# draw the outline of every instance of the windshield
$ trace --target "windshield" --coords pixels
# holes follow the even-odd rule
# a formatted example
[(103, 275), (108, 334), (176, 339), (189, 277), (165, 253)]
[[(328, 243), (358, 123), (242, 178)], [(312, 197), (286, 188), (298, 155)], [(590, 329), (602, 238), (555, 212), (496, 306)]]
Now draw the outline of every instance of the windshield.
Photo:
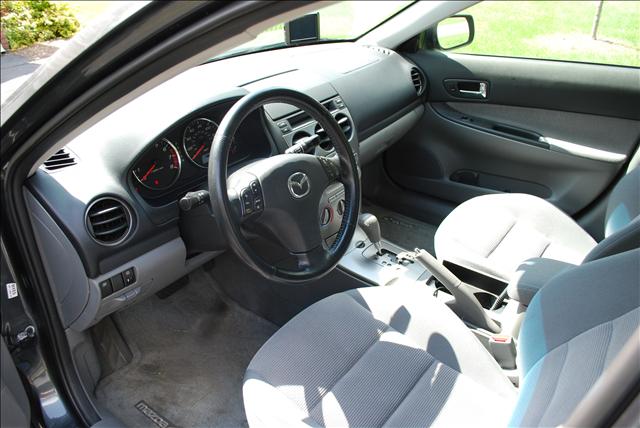
[[(320, 41), (343, 41), (356, 39), (373, 29), (411, 4), (414, 1), (397, 1), (346, 1), (330, 5), (318, 10), (320, 26)], [(228, 51), (214, 58), (215, 59), (286, 46), (285, 37), (284, 22), (262, 32), (253, 40)]]

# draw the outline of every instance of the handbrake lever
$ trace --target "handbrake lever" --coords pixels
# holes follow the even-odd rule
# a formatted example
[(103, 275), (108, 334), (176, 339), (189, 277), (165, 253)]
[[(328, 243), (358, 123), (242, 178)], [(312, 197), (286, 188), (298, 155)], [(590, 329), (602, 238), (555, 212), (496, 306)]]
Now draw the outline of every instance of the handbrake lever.
[(426, 251), (421, 249), (415, 248), (415, 259), (431, 272), (436, 279), (452, 294), (455, 300), (451, 307), (462, 319), (478, 327), (485, 329), (494, 333), (499, 333), (501, 330), (499, 325), (489, 317), (473, 293), (473, 289), (467, 284), (463, 282), (452, 272), (439, 261)]

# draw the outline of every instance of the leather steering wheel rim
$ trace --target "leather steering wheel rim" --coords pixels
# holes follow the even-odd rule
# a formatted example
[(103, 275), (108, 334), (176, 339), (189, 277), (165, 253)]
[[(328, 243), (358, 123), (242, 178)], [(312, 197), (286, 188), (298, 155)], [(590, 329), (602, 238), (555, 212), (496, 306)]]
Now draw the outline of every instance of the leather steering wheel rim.
[[(287, 283), (298, 283), (318, 279), (330, 272), (338, 263), (349, 247), (356, 228), (360, 207), (361, 189), (356, 159), (347, 139), (335, 119), (328, 110), (312, 97), (294, 90), (282, 88), (269, 88), (250, 93), (235, 103), (220, 123), (212, 143), (211, 154), (208, 166), (208, 184), (212, 210), (231, 249), (248, 265), (264, 277), (270, 280)], [(228, 167), (229, 151), (233, 138), (243, 121), (254, 111), (269, 103), (282, 103), (292, 105), (306, 112), (321, 125), (333, 143), (337, 157), (336, 174), (330, 178), (343, 184), (345, 195), (345, 207), (341, 225), (336, 238), (332, 245), (327, 247), (321, 239), (320, 247), (314, 247), (305, 252), (293, 254), (306, 261), (299, 265), (299, 270), (285, 269), (268, 263), (256, 253), (242, 233), (242, 221), (230, 198)], [(279, 158), (271, 162), (279, 168), (287, 168), (300, 169), (290, 165), (308, 165), (316, 170), (310, 155), (275, 155), (270, 158), (258, 162), (267, 162), (271, 159)], [(301, 218), (296, 221), (318, 221), (319, 234), (319, 219), (315, 217)], [(318, 165), (326, 166), (328, 158), (318, 159)], [(269, 200), (265, 197), (265, 206), (269, 206)], [(268, 183), (260, 182), (263, 187)], [(281, 191), (286, 192), (286, 186)]]

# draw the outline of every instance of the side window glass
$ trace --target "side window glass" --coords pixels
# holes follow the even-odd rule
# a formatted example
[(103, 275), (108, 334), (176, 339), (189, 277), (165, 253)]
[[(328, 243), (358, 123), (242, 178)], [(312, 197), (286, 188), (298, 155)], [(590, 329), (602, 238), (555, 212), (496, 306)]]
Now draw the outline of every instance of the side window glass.
[(640, 67), (640, 1), (484, 1), (460, 13), (470, 15), (473, 34), (471, 42), (457, 46), (465, 37), (467, 29), (463, 16), (448, 18), (440, 22), (436, 28), (436, 47), (458, 53), (583, 62)]

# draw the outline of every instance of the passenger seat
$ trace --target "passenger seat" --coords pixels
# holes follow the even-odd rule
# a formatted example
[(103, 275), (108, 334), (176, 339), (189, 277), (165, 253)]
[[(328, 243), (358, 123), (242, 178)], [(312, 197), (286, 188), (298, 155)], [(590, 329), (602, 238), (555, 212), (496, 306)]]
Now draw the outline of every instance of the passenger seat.
[(598, 243), (570, 217), (547, 201), (534, 196), (523, 194), (495, 194), (476, 197), (460, 205), (449, 214), (436, 231), (434, 244), (436, 255), (441, 261), (447, 261), (479, 273), (508, 283), (524, 260), (532, 258), (543, 258), (552, 259), (576, 265), (639, 247), (640, 243), (640, 168), (637, 167), (622, 178), (614, 188), (608, 200), (604, 228), (605, 239)]

